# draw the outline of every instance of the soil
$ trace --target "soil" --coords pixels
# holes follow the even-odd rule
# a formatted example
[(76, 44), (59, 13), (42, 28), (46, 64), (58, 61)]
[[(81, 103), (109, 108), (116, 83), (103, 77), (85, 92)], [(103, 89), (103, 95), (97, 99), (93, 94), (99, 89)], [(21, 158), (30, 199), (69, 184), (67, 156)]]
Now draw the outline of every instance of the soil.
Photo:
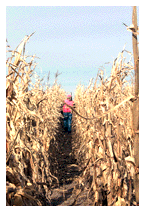
[(64, 131), (63, 126), (63, 120), (61, 120), (59, 129), (55, 139), (50, 142), (49, 154), (50, 158), (49, 157), (50, 163), (51, 173), (58, 178), (59, 182), (58, 184), (54, 179), (54, 185), (51, 189), (49, 193), (50, 205), (53, 206), (65, 206), (78, 205), (82, 206), (87, 205), (92, 205), (92, 201), (87, 198), (87, 187), (76, 199), (76, 194), (73, 192), (75, 187), (75, 186), (79, 185), (77, 180), (81, 172), (80, 167), (79, 169), (79, 164), (77, 164), (77, 160), (74, 158), (72, 146), (73, 142), (72, 138), (74, 137), (73, 132), (69, 133)]

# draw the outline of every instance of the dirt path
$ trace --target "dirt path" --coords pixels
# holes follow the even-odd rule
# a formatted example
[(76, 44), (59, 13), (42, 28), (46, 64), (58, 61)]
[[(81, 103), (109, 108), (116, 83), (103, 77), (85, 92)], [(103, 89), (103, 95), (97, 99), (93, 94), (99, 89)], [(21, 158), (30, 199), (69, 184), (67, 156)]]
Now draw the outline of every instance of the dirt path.
[[(77, 184), (75, 180), (77, 179), (81, 172), (78, 165), (76, 160), (73, 155), (72, 146), (72, 133), (69, 134), (63, 130), (63, 120), (61, 120), (60, 129), (59, 127), (59, 132), (56, 137), (56, 140), (51, 142), (50, 145), (49, 151), (51, 168), (51, 173), (58, 178), (59, 182), (59, 185), (58, 183), (54, 183), (54, 188), (52, 188), (50, 192), (49, 197), (51, 200), (51, 205), (54, 206), (65, 205), (69, 205), (67, 206), (73, 205), (76, 197), (73, 193), (74, 188)], [(85, 202), (87, 198), (85, 193), (84, 191), (83, 197), (82, 195), (80, 199), (76, 205), (89, 205), (88, 200), (86, 204)]]

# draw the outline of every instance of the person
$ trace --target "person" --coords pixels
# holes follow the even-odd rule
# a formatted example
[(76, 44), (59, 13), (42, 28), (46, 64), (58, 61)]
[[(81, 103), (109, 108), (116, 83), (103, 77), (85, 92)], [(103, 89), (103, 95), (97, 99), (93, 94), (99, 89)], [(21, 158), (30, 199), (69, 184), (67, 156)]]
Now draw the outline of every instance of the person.
[(63, 102), (65, 103), (67, 103), (62, 106), (64, 107), (63, 108), (64, 124), (64, 130), (69, 133), (71, 133), (71, 129), (72, 117), (72, 112), (71, 108), (70, 108), (66, 105), (67, 104), (71, 106), (73, 107), (74, 106), (74, 102), (72, 101), (72, 97), (71, 95), (67, 95), (67, 99)]

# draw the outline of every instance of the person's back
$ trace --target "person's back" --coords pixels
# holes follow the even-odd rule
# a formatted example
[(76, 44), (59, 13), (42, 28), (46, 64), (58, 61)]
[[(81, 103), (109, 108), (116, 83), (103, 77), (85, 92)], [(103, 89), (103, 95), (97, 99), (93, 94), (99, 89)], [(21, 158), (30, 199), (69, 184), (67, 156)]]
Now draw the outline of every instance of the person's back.
[(66, 132), (67, 130), (70, 134), (71, 130), (71, 126), (72, 116), (72, 112), (71, 108), (70, 108), (66, 105), (69, 105), (73, 107), (74, 103), (72, 100), (72, 99), (71, 95), (68, 95), (66, 100), (64, 100), (63, 112), (64, 118), (64, 128)]
[(67, 104), (71, 106), (73, 107), (74, 102), (69, 100), (70, 99), (67, 99), (63, 102), (66, 103), (66, 104), (65, 103), (63, 107), (63, 112), (72, 112), (71, 109), (72, 108), (70, 108), (66, 105)]

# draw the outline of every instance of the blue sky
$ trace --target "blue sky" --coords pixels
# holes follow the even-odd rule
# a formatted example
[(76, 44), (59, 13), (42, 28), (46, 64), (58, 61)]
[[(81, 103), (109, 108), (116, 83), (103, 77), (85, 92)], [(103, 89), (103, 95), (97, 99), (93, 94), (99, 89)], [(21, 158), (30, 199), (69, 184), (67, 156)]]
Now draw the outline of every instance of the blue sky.
[[(81, 84), (88, 85), (90, 79), (96, 77), (99, 68), (107, 62), (112, 62), (117, 57), (118, 53), (122, 50), (124, 45), (126, 44), (126, 49), (132, 52), (132, 37), (131, 33), (127, 31), (123, 23), (130, 25), (132, 21), (132, 6), (64, 6), (37, 6), (19, 6), (21, 7), (13, 6), (12, 7), (6, 6), (6, 35), (8, 42), (12, 49), (15, 49), (25, 35), (28, 35), (35, 31), (37, 32), (31, 37), (29, 42), (26, 46), (26, 52), (28, 55), (32, 54), (32, 55), (36, 54), (40, 59), (36, 60), (39, 64), (36, 70), (40, 77), (47, 75), (50, 70), (50, 83), (54, 83), (54, 75), (57, 70), (62, 74), (59, 76), (58, 81), (67, 92), (74, 92), (80, 81)], [(111, 65), (105, 65), (107, 75), (109, 76), (111, 69)], [(139, 8), (137, 8), (138, 16), (138, 24), (139, 22)]]

